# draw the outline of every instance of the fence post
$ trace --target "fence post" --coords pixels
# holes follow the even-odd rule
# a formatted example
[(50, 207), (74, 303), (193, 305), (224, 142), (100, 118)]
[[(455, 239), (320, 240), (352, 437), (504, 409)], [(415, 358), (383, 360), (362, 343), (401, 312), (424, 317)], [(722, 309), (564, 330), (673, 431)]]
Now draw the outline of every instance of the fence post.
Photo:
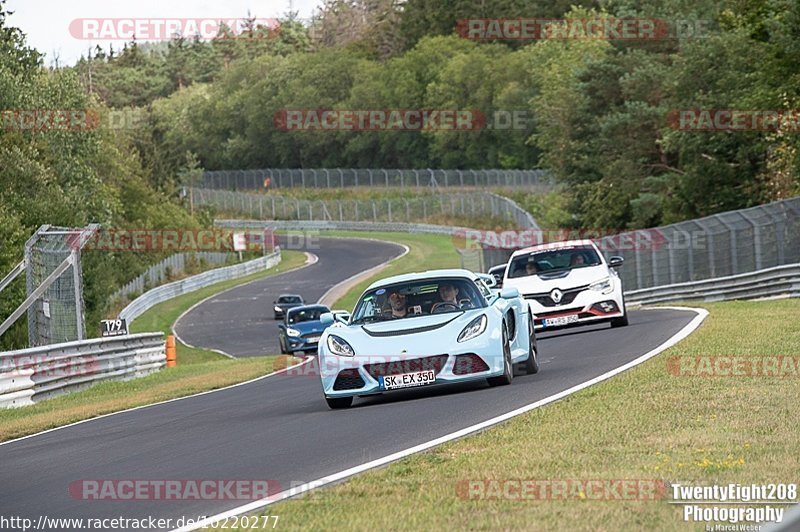
[(331, 188), (330, 181), (329, 169), (323, 169), (323, 170), (325, 173), (326, 178), (327, 188)]
[(761, 233), (760, 228), (756, 222), (746, 214), (746, 209), (738, 212), (746, 221), (752, 225), (753, 231), (753, 248), (755, 260), (755, 270), (759, 270), (762, 269), (762, 256)]
[(709, 272), (710, 278), (716, 277), (716, 264), (714, 248), (714, 240), (713, 235), (710, 229), (703, 223), (702, 218), (693, 221), (704, 230), (707, 236), (707, 241), (709, 242), (708, 251), (708, 256)]

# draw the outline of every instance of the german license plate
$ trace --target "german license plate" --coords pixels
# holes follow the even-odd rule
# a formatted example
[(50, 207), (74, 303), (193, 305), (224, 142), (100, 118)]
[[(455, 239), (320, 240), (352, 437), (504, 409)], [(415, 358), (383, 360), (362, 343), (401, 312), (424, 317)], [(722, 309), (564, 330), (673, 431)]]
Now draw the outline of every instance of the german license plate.
[(563, 316), (545, 319), (543, 323), (545, 327), (560, 326), (566, 325), (572, 323), (577, 322), (579, 316), (575, 315), (570, 315), (568, 316)]
[(434, 370), (428, 370), (424, 371), (395, 375), (379, 377), (379, 383), (382, 388), (388, 390), (402, 388), (421, 386), (431, 384), (435, 381), (435, 374)]

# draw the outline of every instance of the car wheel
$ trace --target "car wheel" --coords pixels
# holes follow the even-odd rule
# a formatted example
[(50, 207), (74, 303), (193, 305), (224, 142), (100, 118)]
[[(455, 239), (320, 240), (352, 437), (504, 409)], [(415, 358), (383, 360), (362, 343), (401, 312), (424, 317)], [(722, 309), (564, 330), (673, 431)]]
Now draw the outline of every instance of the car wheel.
[(502, 346), (504, 358), (504, 370), (503, 374), (497, 377), (491, 377), (487, 379), (490, 386), (498, 386), (507, 385), (511, 383), (513, 379), (513, 368), (511, 360), (511, 348), (507, 329), (504, 324), (502, 338)]
[(621, 317), (611, 319), (611, 327), (613, 328), (627, 326), (629, 323), (627, 312)]
[(527, 374), (535, 374), (539, 372), (538, 353), (538, 349), (535, 336), (534, 325), (531, 315), (529, 313), (529, 356), (525, 363), (525, 370)]
[(328, 405), (331, 409), (338, 409), (349, 408), (352, 404), (354, 397), (350, 396), (348, 397), (340, 397), (334, 398), (326, 397), (326, 401)]
[(284, 354), (288, 354), (288, 350), (286, 349), (285, 344), (283, 337), (279, 337), (279, 341), (281, 353)]

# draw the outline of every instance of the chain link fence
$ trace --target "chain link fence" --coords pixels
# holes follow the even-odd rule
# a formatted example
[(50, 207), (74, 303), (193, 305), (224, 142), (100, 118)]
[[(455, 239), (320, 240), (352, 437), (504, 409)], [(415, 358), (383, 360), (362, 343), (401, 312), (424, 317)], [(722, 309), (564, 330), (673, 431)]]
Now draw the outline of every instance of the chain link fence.
[(25, 244), (26, 283), (28, 298), (36, 297), (27, 308), (29, 346), (34, 347), (85, 339), (83, 288), (83, 282), (81, 266), (81, 248), (88, 237), (96, 230), (98, 226), (90, 226), (85, 229), (72, 229), (47, 226), (41, 227)]
[(777, 266), (800, 263), (800, 197), (741, 210), (732, 211), (644, 231), (632, 231), (595, 240), (607, 257), (614, 255), (623, 257), (625, 261), (619, 272), (626, 290), (635, 290), (678, 283), (710, 279), (756, 271)]
[[(546, 232), (533, 234), (527, 241), (538, 242), (586, 238), (594, 240), (606, 257), (620, 256), (625, 259), (624, 265), (618, 270), (627, 291), (712, 279), (756, 271), (778, 266), (800, 263), (800, 197), (741, 210), (732, 211), (652, 229), (631, 231), (609, 236), (593, 236), (592, 231), (576, 232), (549, 239)], [(482, 262), (486, 268), (505, 263), (516, 248), (485, 247), (482, 251)]]
[(377, 223), (407, 223), (422, 222), (442, 216), (456, 216), (468, 218), (488, 217), (511, 222), (517, 227), (537, 228), (532, 216), (511, 200), (494, 194), (483, 192), (444, 194), (435, 194), (411, 198), (393, 198), (369, 200), (304, 200), (266, 194), (246, 193), (194, 188), (191, 192), (194, 204), (214, 207), (221, 212), (233, 213), (257, 220), (340, 221), (363, 221)]
[(207, 171), (203, 174), (201, 188), (224, 190), (253, 190), (269, 188), (325, 188), (366, 187), (515, 187), (549, 190), (554, 187), (550, 174), (544, 170), (514, 170), (494, 169), (472, 170), (410, 169), (269, 169)]

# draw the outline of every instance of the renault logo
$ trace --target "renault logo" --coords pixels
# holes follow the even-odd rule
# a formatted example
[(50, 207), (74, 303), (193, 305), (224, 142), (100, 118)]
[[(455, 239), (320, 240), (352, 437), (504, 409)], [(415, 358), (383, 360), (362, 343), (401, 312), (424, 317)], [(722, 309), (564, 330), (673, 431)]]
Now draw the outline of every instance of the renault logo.
[(550, 297), (554, 303), (558, 304), (561, 300), (563, 296), (563, 294), (558, 288), (551, 290)]

